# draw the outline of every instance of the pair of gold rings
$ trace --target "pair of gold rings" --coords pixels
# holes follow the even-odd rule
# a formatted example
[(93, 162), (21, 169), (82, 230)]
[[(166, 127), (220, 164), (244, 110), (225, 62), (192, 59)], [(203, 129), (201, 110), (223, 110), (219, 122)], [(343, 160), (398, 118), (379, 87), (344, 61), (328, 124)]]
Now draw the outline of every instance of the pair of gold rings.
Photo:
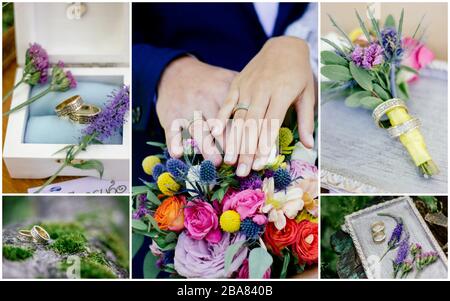
[(39, 243), (47, 244), (50, 240), (50, 236), (46, 230), (40, 226), (36, 225), (34, 226), (33, 226), (31, 230), (19, 230), (19, 235), (25, 239)]
[(100, 108), (94, 105), (90, 104), (85, 104), (82, 99), (80, 95), (74, 95), (64, 100), (58, 104), (55, 108), (55, 112), (58, 117), (69, 117), (73, 121), (82, 124), (87, 124), (91, 122), (93, 118), (101, 112)]
[(372, 238), (375, 243), (379, 243), (383, 242), (386, 238), (385, 230), (385, 226), (384, 222), (380, 221), (373, 222), (371, 226)]

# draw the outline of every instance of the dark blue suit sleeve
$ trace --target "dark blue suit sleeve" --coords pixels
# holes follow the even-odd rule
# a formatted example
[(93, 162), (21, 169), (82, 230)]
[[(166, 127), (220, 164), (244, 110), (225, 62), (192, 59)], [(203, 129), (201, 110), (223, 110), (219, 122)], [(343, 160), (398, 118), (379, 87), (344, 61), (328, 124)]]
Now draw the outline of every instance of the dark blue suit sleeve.
[(148, 44), (143, 43), (133, 45), (132, 54), (132, 72), (133, 86), (132, 84), (134, 129), (139, 130), (146, 130), (149, 126), (157, 121), (153, 120), (156, 116), (154, 98), (156, 94), (159, 81), (164, 70), (170, 62), (177, 58), (186, 54), (186, 51), (167, 48), (160, 48), (152, 46)]

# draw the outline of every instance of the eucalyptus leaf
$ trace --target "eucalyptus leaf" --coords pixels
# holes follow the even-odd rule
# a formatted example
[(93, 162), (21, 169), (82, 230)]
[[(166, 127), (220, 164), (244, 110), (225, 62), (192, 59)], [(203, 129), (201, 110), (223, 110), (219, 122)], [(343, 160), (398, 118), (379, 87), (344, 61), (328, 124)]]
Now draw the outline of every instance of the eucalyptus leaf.
[(132, 257), (134, 257), (138, 251), (139, 251), (143, 244), (145, 236), (144, 238), (144, 236), (140, 234), (132, 233)]
[(146, 216), (150, 223), (152, 227), (158, 231), (159, 232), (163, 232), (162, 229), (161, 231), (157, 223), (154, 218), (150, 215), (148, 215)]
[(321, 74), (331, 80), (342, 81), (348, 81), (352, 79), (352, 75), (351, 75), (349, 70), (347, 67), (339, 65), (326, 65), (321, 68)]
[(386, 91), (379, 85), (375, 83), (373, 86), (373, 89), (376, 94), (383, 100), (386, 100), (391, 99), (391, 95)]
[(351, 75), (355, 81), (359, 84), (359, 86), (366, 90), (371, 91), (373, 90), (372, 79), (372, 77), (368, 71), (362, 68), (357, 67), (352, 61), (349, 66), (350, 66), (350, 71)]
[(144, 231), (147, 229), (147, 224), (140, 220), (134, 219), (132, 221), (132, 228), (135, 229), (139, 230)]
[(337, 65), (348, 66), (348, 62), (346, 59), (332, 51), (322, 51), (321, 54), (321, 63), (327, 65)]
[(362, 91), (354, 93), (353, 93), (346, 98), (345, 100), (345, 104), (349, 107), (354, 107), (352, 108), (360, 107), (361, 105), (361, 99), (372, 95), (371, 92), (367, 91)]
[(375, 97), (371, 96), (369, 96), (361, 99), (361, 106), (366, 109), (372, 110), (376, 108), (377, 106), (383, 102), (380, 98)]
[(149, 190), (146, 195), (148, 200), (153, 204), (157, 206), (161, 205), (161, 201), (158, 198), (153, 192)]
[(290, 254), (291, 253), (287, 252), (286, 253), (284, 256), (282, 268), (280, 275), (281, 276), (279, 277), (283, 279), (287, 277), (287, 271), (290, 261)]
[(98, 160), (90, 160), (80, 163), (71, 163), (70, 166), (71, 166), (78, 169), (87, 170), (96, 169), (99, 174), (100, 178), (102, 178), (104, 170), (104, 167), (102, 162)]
[(132, 196), (134, 196), (142, 194), (146, 194), (149, 190), (150, 189), (146, 186), (135, 186), (133, 187), (132, 188)]
[(159, 275), (160, 270), (157, 266), (157, 262), (158, 258), (155, 256), (149, 251), (145, 257), (144, 259), (143, 266), (143, 270), (144, 278), (151, 279), (157, 278), (158, 273)]
[(266, 249), (259, 247), (260, 248), (255, 248), (251, 250), (249, 257), (249, 278), (254, 279), (262, 279), (265, 273), (271, 266), (273, 262), (273, 259)]
[(233, 244), (228, 247), (225, 253), (225, 258), (224, 263), (225, 273), (228, 274), (229, 269), (235, 256), (239, 251), (245, 242), (246, 241), (239, 241)]
[(332, 89), (336, 87), (340, 84), (339, 82), (331, 81), (322, 81), (320, 84), (320, 90), (325, 92)]

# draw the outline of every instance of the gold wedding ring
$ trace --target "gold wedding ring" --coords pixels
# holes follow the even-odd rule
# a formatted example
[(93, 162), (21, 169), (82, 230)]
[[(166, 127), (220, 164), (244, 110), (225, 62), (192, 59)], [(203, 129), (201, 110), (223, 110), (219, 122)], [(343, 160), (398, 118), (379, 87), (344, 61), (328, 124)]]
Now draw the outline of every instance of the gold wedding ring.
[(371, 226), (372, 233), (376, 233), (381, 232), (385, 230), (385, 226), (384, 222), (380, 221), (376, 221), (378, 222), (374, 222)]
[(50, 240), (50, 236), (46, 230), (40, 226), (36, 225), (34, 226), (33, 226), (30, 232), (31, 236), (33, 237), (36, 242), (41, 243), (48, 243)]
[(373, 236), (373, 241), (378, 244), (379, 243), (383, 242), (385, 240), (386, 236), (384, 232), (385, 231), (381, 231), (381, 232), (374, 233)]
[(387, 130), (392, 138), (396, 138), (404, 134), (405, 133), (418, 128), (422, 125), (419, 119), (415, 117), (412, 117), (412, 118), (399, 125), (388, 128)]
[(98, 115), (101, 111), (101, 109), (94, 105), (86, 104), (81, 107), (81, 108), (74, 112), (69, 115), (69, 118), (73, 121), (82, 124), (86, 124), (91, 122), (94, 117)]
[(383, 102), (379, 105), (373, 110), (372, 116), (377, 126), (381, 127), (379, 128), (384, 128), (383, 124), (381, 123), (381, 119), (384, 115), (390, 111), (395, 108), (401, 107), (408, 111), (408, 110), (404, 101), (400, 99), (396, 98), (394, 98)]
[(57, 116), (62, 117), (69, 115), (83, 107), (83, 102), (82, 98), (78, 95), (74, 95), (66, 99), (61, 102), (55, 107), (55, 111), (57, 115)]
[(234, 115), (237, 111), (242, 110), (248, 111), (250, 106), (251, 105), (239, 103), (233, 108), (232, 115)]
[(32, 240), (33, 238), (32, 234), (31, 236), (31, 232), (30, 230), (26, 230), (22, 229), (24, 230), (19, 230), (18, 232), (21, 238), (24, 238), (28, 240)]

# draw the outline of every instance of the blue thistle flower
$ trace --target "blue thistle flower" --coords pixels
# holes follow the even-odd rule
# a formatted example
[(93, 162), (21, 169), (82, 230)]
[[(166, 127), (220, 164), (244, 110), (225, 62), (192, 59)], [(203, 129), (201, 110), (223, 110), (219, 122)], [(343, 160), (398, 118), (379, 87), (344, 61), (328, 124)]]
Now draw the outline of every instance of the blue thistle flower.
[(240, 232), (245, 235), (247, 239), (256, 240), (261, 232), (262, 232), (262, 226), (259, 225), (254, 222), (249, 218), (245, 218), (241, 223)]
[(160, 163), (159, 163), (155, 165), (152, 171), (152, 175), (155, 180), (156, 181), (160, 175), (166, 171), (166, 169), (164, 165)]
[(274, 174), (274, 180), (275, 188), (278, 190), (282, 190), (287, 188), (290, 184), (292, 180), (290, 175), (288, 171), (286, 169), (280, 168), (276, 170)]
[(215, 167), (213, 163), (209, 160), (204, 160), (200, 165), (200, 181), (203, 183), (213, 183), (216, 181), (217, 177), (217, 172)]
[(186, 175), (187, 174), (189, 169), (187, 165), (182, 161), (179, 159), (172, 158), (168, 160), (167, 159), (166, 165), (167, 171), (177, 179), (183, 179)]

